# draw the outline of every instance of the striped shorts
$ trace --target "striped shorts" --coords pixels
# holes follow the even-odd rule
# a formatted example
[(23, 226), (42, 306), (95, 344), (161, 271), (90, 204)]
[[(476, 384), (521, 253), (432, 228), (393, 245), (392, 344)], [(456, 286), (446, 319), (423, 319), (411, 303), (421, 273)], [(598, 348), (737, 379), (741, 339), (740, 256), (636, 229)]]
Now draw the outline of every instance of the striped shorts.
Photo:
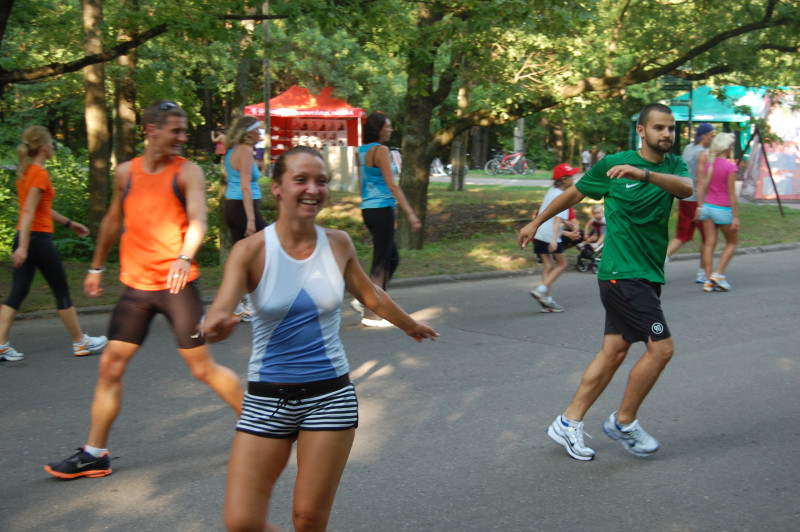
[(338, 431), (358, 427), (358, 404), (354, 386), (349, 379), (349, 374), (338, 378), (301, 384), (278, 384), (255, 382), (250, 382), (244, 399), (242, 413), (235, 430), (262, 437), (273, 438), (292, 438), (297, 436), (300, 431)]

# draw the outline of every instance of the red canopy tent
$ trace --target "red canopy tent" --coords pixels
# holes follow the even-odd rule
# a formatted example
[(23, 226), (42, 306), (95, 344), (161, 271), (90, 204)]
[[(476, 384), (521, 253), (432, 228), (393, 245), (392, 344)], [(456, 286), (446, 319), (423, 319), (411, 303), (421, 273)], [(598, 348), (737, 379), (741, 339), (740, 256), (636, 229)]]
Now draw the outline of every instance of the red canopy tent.
[[(364, 110), (350, 106), (346, 101), (332, 97), (333, 87), (327, 87), (317, 96), (312, 95), (307, 89), (294, 85), (283, 93), (271, 99), (269, 103), (271, 128), (272, 156), (275, 157), (290, 147), (296, 145), (306, 145), (318, 148), (325, 146), (358, 146), (360, 137), (360, 119), (364, 114)], [(264, 102), (245, 106), (244, 115), (263, 117), (265, 112)]]

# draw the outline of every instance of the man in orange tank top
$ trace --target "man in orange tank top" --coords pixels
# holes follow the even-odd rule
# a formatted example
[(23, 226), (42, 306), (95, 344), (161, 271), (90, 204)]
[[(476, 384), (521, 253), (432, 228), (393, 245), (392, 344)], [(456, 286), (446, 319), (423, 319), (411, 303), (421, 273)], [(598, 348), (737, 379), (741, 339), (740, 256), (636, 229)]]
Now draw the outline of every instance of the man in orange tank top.
[(203, 339), (194, 333), (203, 313), (202, 302), (196, 280), (200, 274), (194, 256), (201, 244), (207, 228), (204, 174), (199, 167), (180, 156), (183, 144), (187, 141), (187, 121), (185, 112), (173, 101), (159, 101), (145, 108), (142, 119), (147, 139), (144, 155), (116, 167), (112, 202), (101, 224), (93, 259), (83, 287), (88, 296), (95, 297), (102, 293), (101, 276), (105, 260), (123, 229), (120, 245), (120, 279), (126, 287), (112, 314), (109, 330), (109, 341), (100, 358), (99, 373), (91, 409), (92, 423), (86, 445), (69, 458), (44, 466), (47, 472), (59, 478), (100, 477), (112, 474), (107, 444), (111, 427), (121, 407), (122, 395), (122, 378), (128, 364), (139, 348), (155, 315), (161, 313), (167, 316), (176, 338), (179, 352), (194, 376), (208, 385), (239, 414), (244, 395), (238, 377), (229, 369), (215, 363)]

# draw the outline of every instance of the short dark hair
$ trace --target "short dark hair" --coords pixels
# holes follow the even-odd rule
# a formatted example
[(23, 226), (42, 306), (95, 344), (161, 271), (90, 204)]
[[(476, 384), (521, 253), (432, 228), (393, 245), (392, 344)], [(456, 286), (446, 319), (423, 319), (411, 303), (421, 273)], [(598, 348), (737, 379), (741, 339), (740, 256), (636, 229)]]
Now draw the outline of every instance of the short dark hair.
[(272, 179), (278, 183), (282, 183), (282, 177), (286, 170), (288, 158), (303, 153), (309, 154), (317, 157), (324, 162), (324, 158), (320, 152), (308, 146), (299, 145), (291, 148), (280, 155), (274, 164), (272, 174)]
[(649, 119), (651, 113), (655, 111), (664, 113), (672, 115), (673, 113), (671, 109), (667, 106), (663, 104), (657, 103), (653, 103), (647, 105), (643, 108), (639, 114), (637, 125), (646, 126)]
[(380, 111), (373, 111), (367, 118), (363, 127), (362, 136), (362, 140), (363, 144), (369, 144), (379, 141), (379, 133), (389, 117), (384, 113)]
[(160, 100), (146, 106), (142, 114), (142, 125), (144, 129), (148, 124), (152, 124), (159, 128), (162, 127), (170, 116), (174, 116), (182, 118), (186, 118), (186, 113), (177, 103), (171, 100)]

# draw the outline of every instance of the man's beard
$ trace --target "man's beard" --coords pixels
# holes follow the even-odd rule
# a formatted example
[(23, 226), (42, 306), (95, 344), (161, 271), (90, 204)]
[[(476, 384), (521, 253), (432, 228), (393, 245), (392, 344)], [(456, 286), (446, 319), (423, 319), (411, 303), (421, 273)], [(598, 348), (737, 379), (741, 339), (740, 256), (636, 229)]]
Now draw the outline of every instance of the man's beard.
[(668, 154), (673, 145), (673, 142), (669, 142), (664, 148), (660, 142), (652, 143), (647, 139), (645, 139), (646, 143), (648, 147), (657, 152), (663, 154)]

